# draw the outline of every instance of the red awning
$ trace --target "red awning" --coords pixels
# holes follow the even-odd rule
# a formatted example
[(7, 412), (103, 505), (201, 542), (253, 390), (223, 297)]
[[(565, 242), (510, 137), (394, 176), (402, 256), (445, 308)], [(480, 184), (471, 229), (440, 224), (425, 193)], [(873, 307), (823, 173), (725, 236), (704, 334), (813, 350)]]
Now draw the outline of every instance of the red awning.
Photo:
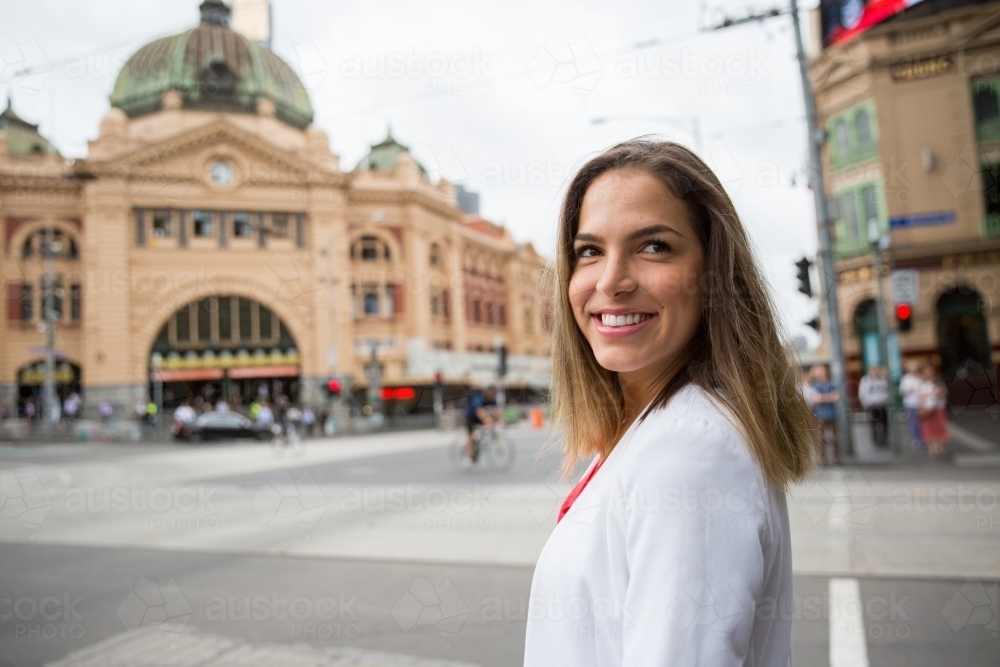
[(153, 371), (150, 378), (154, 381), (169, 382), (189, 381), (212, 380), (219, 380), (223, 378), (223, 369), (189, 369), (187, 370), (177, 370)]
[(299, 375), (299, 368), (295, 365), (289, 365), (285, 366), (269, 366), (232, 368), (229, 373), (230, 379), (263, 378), (274, 377), (293, 377)]

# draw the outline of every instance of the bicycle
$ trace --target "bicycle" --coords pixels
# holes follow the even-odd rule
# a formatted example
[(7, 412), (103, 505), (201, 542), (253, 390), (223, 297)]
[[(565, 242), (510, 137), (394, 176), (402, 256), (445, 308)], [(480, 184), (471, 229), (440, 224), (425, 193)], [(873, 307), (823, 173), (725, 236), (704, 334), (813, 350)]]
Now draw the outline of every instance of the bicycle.
[[(492, 470), (500, 472), (507, 472), (513, 467), (516, 456), (516, 449), (512, 441), (494, 426), (479, 426), (473, 431), (472, 440), (473, 451), (472, 464), (469, 468), (479, 465), (485, 465)], [(467, 460), (465, 444), (465, 433), (461, 431), (449, 449), (450, 457), (454, 465), (461, 466)]]

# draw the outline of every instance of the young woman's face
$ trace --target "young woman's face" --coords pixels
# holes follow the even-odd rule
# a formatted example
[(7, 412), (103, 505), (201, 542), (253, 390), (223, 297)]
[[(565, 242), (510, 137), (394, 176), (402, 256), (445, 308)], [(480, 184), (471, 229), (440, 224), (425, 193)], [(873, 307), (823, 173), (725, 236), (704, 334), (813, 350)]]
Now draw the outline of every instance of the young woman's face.
[(573, 249), (576, 264), (569, 283), (569, 296), (576, 322), (592, 347), (595, 357), (602, 367), (620, 374), (654, 378), (673, 366), (684, 352), (700, 324), (702, 301), (701, 278), (704, 272), (703, 252), (689, 219), (686, 205), (674, 196), (655, 176), (641, 170), (607, 172), (596, 179), (585, 193)]

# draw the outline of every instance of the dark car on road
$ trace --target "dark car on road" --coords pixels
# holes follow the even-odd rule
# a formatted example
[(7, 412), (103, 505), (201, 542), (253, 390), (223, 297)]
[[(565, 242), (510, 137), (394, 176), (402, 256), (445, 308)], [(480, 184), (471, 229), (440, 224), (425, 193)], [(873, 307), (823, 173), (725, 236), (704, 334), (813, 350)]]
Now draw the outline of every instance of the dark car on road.
[(172, 431), (176, 439), (191, 441), (245, 439), (270, 440), (274, 435), (274, 426), (257, 424), (240, 414), (233, 412), (209, 412), (198, 417), (194, 422), (173, 424)]

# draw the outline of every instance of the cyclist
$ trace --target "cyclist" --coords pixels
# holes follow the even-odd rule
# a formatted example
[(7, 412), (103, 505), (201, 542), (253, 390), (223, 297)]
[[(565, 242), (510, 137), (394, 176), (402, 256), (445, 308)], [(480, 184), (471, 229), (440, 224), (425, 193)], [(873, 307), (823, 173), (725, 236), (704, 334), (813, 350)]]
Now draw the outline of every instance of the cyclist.
[(479, 425), (490, 427), (497, 421), (501, 420), (501, 414), (496, 401), (496, 389), (490, 385), (481, 391), (472, 391), (466, 404), (465, 419), (467, 435), (465, 440), (466, 466), (471, 466), (476, 460), (478, 453), (473, 446), (473, 433)]

